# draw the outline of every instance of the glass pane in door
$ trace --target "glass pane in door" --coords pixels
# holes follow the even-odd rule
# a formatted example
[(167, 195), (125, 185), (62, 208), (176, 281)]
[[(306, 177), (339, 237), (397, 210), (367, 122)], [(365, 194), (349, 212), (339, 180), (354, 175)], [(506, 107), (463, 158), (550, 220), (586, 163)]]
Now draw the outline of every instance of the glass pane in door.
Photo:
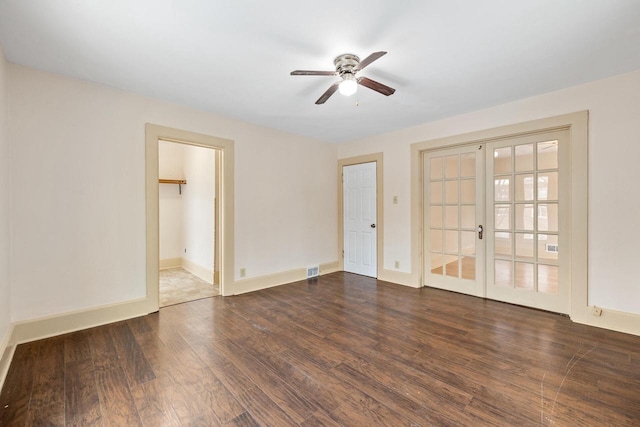
[(430, 262), (429, 273), (440, 277), (442, 281), (461, 280), (475, 281), (477, 262), (477, 206), (476, 201), (478, 180), (476, 174), (478, 157), (477, 148), (445, 150), (441, 155), (433, 154), (426, 155), (424, 165), (431, 169), (424, 174), (427, 178), (425, 184), (429, 191), (425, 200), (425, 210), (428, 214), (429, 241), (425, 243), (425, 248), (428, 252), (427, 258)]
[(495, 230), (493, 234), (493, 285), (538, 293), (554, 294), (558, 292), (559, 188), (558, 141), (544, 141), (519, 144), (494, 149), (492, 178), (493, 184), (493, 223)]

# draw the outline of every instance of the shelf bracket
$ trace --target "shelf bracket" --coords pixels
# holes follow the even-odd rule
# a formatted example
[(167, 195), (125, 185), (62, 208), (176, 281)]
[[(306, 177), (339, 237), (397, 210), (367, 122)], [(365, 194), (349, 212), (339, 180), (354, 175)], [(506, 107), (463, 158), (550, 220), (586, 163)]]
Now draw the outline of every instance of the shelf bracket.
[(179, 192), (180, 196), (182, 194), (182, 190), (181, 186), (184, 184), (188, 184), (186, 180), (163, 179), (159, 179), (159, 183), (162, 184), (177, 184), (179, 188)]

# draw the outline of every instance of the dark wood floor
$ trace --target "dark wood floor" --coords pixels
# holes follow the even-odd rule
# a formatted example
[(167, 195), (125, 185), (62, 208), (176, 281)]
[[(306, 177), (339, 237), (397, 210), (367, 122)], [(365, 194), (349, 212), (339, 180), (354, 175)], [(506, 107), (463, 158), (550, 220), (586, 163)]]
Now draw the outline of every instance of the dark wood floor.
[(574, 324), (566, 317), (432, 289), (412, 289), (342, 272), (322, 277), (313, 283), (300, 282), (236, 297), (216, 297), (164, 308), (152, 315), (18, 346), (0, 398), (0, 425), (148, 425), (312, 426), (321, 425), (369, 426), (374, 425), (580, 425), (607, 426), (640, 425), (640, 338)]

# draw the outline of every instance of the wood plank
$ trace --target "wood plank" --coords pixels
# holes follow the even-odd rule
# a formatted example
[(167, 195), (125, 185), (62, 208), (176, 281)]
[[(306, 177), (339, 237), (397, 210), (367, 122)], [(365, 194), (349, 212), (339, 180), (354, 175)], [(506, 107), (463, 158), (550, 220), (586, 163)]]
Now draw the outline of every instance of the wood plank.
[(412, 399), (386, 384), (377, 381), (345, 364), (341, 364), (333, 369), (332, 373), (345, 382), (350, 384), (396, 413), (404, 415), (411, 423), (419, 424), (425, 421), (430, 425), (444, 425), (455, 424), (454, 420), (448, 418), (445, 414), (460, 410), (461, 408), (444, 403), (439, 406), (441, 410), (437, 412), (433, 412), (427, 405), (423, 406), (424, 401), (420, 401), (420, 399)]
[(344, 425), (370, 426), (379, 425), (404, 426), (417, 426), (421, 425), (395, 412), (371, 397), (363, 394), (362, 397), (350, 397), (345, 403), (335, 410), (330, 413), (328, 416), (339, 424)]
[(319, 411), (315, 413), (301, 424), (302, 427), (338, 427), (342, 425), (340, 424), (330, 418), (327, 414), (322, 411)]
[(96, 371), (108, 371), (122, 367), (119, 355), (111, 334), (111, 326), (108, 325), (103, 327), (94, 328), (87, 330), (88, 338), (93, 364)]
[(230, 427), (259, 427), (260, 425), (248, 412), (244, 412), (223, 425)]
[(33, 388), (29, 407), (28, 424), (37, 424), (36, 420), (42, 419), (44, 424), (51, 425), (63, 425), (65, 416), (64, 388), (65, 384), (65, 337), (55, 337), (40, 341), (40, 350), (34, 372)]
[(208, 368), (197, 368), (190, 370), (183, 369), (171, 373), (175, 393), (179, 395), (173, 405), (179, 418), (190, 423), (193, 413), (204, 414), (209, 422), (224, 424), (243, 413), (245, 409)]
[(91, 360), (83, 360), (67, 363), (65, 367), (65, 415), (66, 423), (70, 425), (102, 425), (102, 415), (100, 407), (99, 395), (94, 373), (93, 365)]
[(174, 409), (172, 404), (177, 400), (173, 382), (169, 377), (163, 376), (142, 384), (132, 386), (131, 391), (137, 410), (143, 425), (150, 426), (180, 426), (179, 418)]
[(103, 415), (103, 421), (105, 426), (141, 426), (142, 423), (137, 411), (134, 401), (129, 389), (126, 376), (123, 369), (119, 367), (114, 369), (108, 370), (101, 369), (96, 371), (96, 376), (101, 406), (101, 411)]
[(272, 400), (290, 417), (298, 423), (303, 421), (317, 411), (317, 408), (306, 399), (298, 394), (286, 383), (285, 379), (279, 377), (267, 368), (259, 361), (248, 354), (232, 342), (228, 342), (222, 350), (226, 352), (226, 356), (242, 371)]
[(7, 374), (3, 388), (0, 394), (0, 425), (25, 425), (28, 417), (29, 402), (32, 393), (34, 376), (36, 372), (35, 367), (37, 363), (40, 344), (36, 342), (18, 345), (15, 351), (13, 361)]
[(292, 426), (298, 424), (290, 417), (272, 400), (258, 387), (255, 387), (246, 391), (238, 396), (238, 400), (247, 410), (251, 416), (259, 425), (274, 426)]
[(126, 322), (120, 322), (108, 326), (111, 335), (114, 343), (117, 349), (121, 364), (127, 376), (128, 382), (133, 385), (142, 383), (154, 379), (155, 375), (143, 353), (131, 330)]
[(41, 347), (34, 370), (35, 374), (34, 381), (32, 385), (33, 389), (30, 403), (30, 407), (51, 407), (51, 405), (61, 405), (63, 408), (64, 400), (64, 377), (65, 339), (61, 337), (46, 339), (41, 342)]
[(78, 332), (64, 335), (65, 341), (65, 363), (77, 362), (91, 359), (91, 351), (88, 336), (89, 336), (88, 331), (84, 330)]

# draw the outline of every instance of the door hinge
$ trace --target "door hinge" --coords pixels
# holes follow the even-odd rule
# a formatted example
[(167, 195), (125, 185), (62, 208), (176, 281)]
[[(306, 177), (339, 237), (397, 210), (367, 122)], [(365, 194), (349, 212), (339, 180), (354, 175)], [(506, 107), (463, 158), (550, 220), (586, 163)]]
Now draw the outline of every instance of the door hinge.
[(342, 258), (344, 258), (344, 250), (342, 250)]

